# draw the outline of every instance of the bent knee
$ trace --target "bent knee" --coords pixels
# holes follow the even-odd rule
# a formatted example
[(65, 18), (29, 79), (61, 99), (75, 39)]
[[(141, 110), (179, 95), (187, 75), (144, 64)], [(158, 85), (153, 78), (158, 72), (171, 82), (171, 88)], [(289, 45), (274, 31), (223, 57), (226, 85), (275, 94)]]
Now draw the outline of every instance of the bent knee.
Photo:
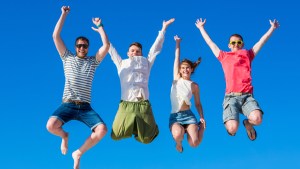
[(249, 122), (254, 125), (260, 125), (262, 122), (262, 118), (256, 118), (254, 119), (249, 119)]
[(198, 139), (194, 139), (196, 140), (193, 140), (189, 143), (191, 147), (195, 148), (200, 144), (200, 140)]
[(228, 122), (225, 124), (226, 128), (226, 129), (229, 135), (234, 136), (235, 136), (236, 133), (238, 129), (238, 124), (236, 123), (228, 123)]
[(238, 128), (237, 126), (227, 126), (226, 129), (229, 135), (234, 136), (235, 136), (236, 133)]
[(93, 130), (96, 134), (101, 135), (105, 135), (107, 133), (107, 129), (106, 125), (102, 124), (99, 125)]
[(180, 131), (172, 131), (173, 138), (176, 140), (179, 139), (183, 139), (184, 135), (184, 133)]
[(52, 124), (48, 123), (46, 125), (46, 129), (50, 132), (54, 130), (54, 128)]
[(50, 118), (47, 123), (46, 125), (46, 129), (50, 132), (54, 131), (61, 127), (63, 123), (59, 120), (55, 118)]
[(254, 125), (260, 125), (262, 122), (262, 112), (260, 110), (256, 110), (252, 112), (251, 113), (248, 118), (249, 122)]

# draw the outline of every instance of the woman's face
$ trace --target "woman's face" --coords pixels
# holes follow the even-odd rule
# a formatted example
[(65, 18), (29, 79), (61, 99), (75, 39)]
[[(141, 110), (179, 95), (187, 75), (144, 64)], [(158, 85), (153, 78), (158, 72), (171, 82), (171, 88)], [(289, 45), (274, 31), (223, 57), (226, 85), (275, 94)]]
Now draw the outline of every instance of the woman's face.
[(193, 70), (191, 66), (192, 65), (187, 64), (189, 63), (184, 62), (182, 64), (181, 62), (180, 69), (180, 74), (182, 78), (187, 79), (189, 80), (192, 72), (193, 72)]

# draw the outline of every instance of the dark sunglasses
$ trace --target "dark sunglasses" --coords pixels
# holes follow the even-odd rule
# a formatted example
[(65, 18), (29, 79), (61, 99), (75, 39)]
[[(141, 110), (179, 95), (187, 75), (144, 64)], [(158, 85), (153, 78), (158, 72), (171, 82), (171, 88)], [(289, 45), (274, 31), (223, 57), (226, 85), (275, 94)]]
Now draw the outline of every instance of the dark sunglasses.
[(243, 43), (243, 41), (230, 41), (230, 43), (228, 44), (235, 45), (235, 44), (242, 45)]
[(76, 47), (79, 48), (83, 47), (85, 49), (89, 48), (88, 47), (88, 45), (86, 44), (76, 44)]

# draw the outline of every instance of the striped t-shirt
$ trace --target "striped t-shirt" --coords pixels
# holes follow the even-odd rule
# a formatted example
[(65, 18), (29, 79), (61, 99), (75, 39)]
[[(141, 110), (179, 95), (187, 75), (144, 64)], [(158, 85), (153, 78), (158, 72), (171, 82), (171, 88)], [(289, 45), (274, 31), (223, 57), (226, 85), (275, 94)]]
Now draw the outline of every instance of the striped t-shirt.
[(84, 58), (80, 58), (73, 54), (68, 50), (67, 49), (65, 53), (61, 58), (63, 62), (63, 63), (65, 78), (65, 83), (63, 96), (63, 100), (68, 99), (73, 100), (77, 100), (90, 103), (91, 101), (91, 93), (92, 83), (94, 76), (95, 71), (100, 62), (97, 61), (95, 56), (86, 57)]

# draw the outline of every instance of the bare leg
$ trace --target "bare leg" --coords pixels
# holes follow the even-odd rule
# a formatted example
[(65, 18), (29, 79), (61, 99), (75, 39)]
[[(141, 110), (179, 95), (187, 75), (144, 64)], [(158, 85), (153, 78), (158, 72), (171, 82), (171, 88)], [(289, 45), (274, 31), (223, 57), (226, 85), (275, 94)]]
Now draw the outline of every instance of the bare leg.
[(203, 131), (202, 129), (201, 132), (201, 140), (199, 139), (199, 130), (200, 132), (198, 125), (194, 124), (190, 124), (189, 126), (188, 124), (187, 131), (187, 139), (191, 147), (197, 147), (199, 145), (202, 139)]
[(81, 147), (73, 152), (72, 155), (74, 162), (74, 169), (79, 169), (80, 163), (80, 159), (83, 154), (88, 150), (98, 143), (105, 135), (107, 131), (107, 129), (105, 125), (101, 124), (95, 128), (90, 136), (89, 136)]
[(63, 137), (61, 143), (61, 151), (64, 156), (67, 152), (68, 148), (68, 133), (66, 133), (66, 137)]
[(252, 111), (248, 117), (248, 119), (249, 123), (253, 126), (254, 125), (260, 125), (262, 122), (262, 112), (259, 110), (255, 110), (253, 111)]
[(173, 137), (176, 143), (176, 150), (181, 153), (183, 151), (182, 142), (182, 141), (184, 137), (184, 128), (179, 124), (176, 123), (172, 125), (171, 130)]
[(204, 129), (204, 124), (202, 123), (199, 124), (198, 133), (198, 135), (199, 145), (202, 141), (203, 137), (205, 128)]
[(238, 125), (239, 125), (238, 121), (234, 120), (229, 120), (225, 122), (225, 127), (229, 135), (234, 136), (235, 136), (236, 133), (238, 129)]
[(256, 139), (257, 135), (257, 134), (254, 128), (254, 125), (258, 125), (261, 124), (262, 120), (262, 112), (259, 110), (256, 110), (252, 111), (248, 117), (248, 121), (246, 118), (243, 122), (244, 125), (246, 129), (247, 133), (248, 136), (251, 141), (254, 141)]
[(63, 123), (59, 120), (57, 118), (51, 117), (48, 121), (46, 126), (48, 131), (53, 134), (62, 138), (61, 147), (61, 151), (64, 156), (67, 152), (68, 148), (68, 133), (63, 130), (62, 127)]
[(80, 163), (80, 159), (83, 153), (79, 150), (77, 150), (72, 153), (72, 157), (74, 161), (73, 169), (74, 168), (75, 169), (79, 169)]

